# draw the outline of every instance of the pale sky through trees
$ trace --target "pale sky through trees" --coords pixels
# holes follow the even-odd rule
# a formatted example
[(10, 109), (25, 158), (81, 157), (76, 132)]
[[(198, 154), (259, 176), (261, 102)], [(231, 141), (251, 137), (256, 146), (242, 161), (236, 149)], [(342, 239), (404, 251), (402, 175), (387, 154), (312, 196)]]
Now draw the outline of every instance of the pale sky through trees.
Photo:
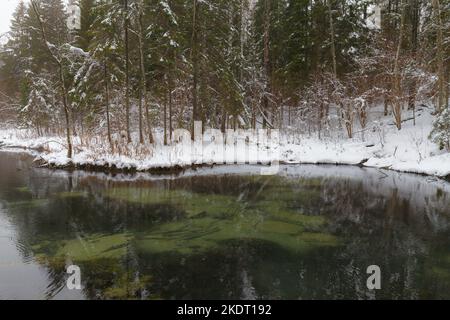
[[(14, 11), (20, 1), (21, 0), (1, 0), (0, 11), (0, 43), (3, 43), (5, 40), (4, 35), (8, 32), (10, 28), (11, 18)], [(28, 2), (28, 0), (24, 0), (24, 2)]]
[(20, 1), (21, 0), (1, 0), (0, 11), (0, 33), (3, 37), (4, 34), (9, 31), (10, 25), (10, 20), (13, 13), (17, 5)]
[[(4, 34), (9, 31), (10, 27), (10, 22), (12, 15), (20, 0), (1, 0), (0, 11), (0, 35), (3, 37)], [(28, 2), (28, 0), (24, 0), (24, 2)]]

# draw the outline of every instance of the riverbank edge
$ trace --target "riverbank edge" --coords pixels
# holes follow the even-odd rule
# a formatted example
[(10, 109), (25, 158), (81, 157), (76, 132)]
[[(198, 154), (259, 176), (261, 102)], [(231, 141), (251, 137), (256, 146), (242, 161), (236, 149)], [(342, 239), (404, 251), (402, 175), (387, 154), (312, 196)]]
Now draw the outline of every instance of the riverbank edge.
[[(140, 170), (134, 166), (120, 168), (115, 165), (104, 164), (104, 165), (76, 163), (72, 161), (64, 165), (60, 165), (48, 162), (42, 156), (43, 149), (19, 146), (3, 145), (0, 140), (0, 152), (8, 152), (8, 149), (16, 150), (20, 150), (35, 158), (33, 162), (37, 167), (55, 170), (65, 170), (69, 172), (79, 170), (87, 172), (93, 172), (109, 174), (113, 175), (118, 174), (128, 174), (145, 173), (161, 175), (165, 174), (170, 175), (183, 173), (187, 170), (194, 170), (202, 168), (213, 168), (219, 166), (235, 165), (238, 163), (230, 164), (222, 164), (218, 163), (208, 164), (192, 164), (183, 166), (177, 165), (162, 167), (158, 167), (148, 168), (144, 170)], [(450, 174), (443, 176), (435, 175), (422, 172), (416, 172), (412, 171), (395, 169), (389, 166), (383, 167), (365, 165), (370, 159), (364, 159), (358, 163), (344, 163), (336, 161), (324, 162), (292, 161), (279, 161), (279, 165), (320, 165), (351, 166), (363, 168), (371, 168), (387, 170), (404, 173), (433, 177), (446, 181), (450, 183)], [(260, 163), (256, 164), (268, 167), (270, 166)]]

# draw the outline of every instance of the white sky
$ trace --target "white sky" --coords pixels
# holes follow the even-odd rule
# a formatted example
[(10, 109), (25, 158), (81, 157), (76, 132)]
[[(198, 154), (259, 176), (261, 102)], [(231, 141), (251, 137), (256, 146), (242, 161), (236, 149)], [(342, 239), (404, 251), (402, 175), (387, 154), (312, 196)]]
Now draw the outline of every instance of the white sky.
[[(0, 43), (4, 41), (4, 34), (8, 32), (10, 28), (10, 23), (12, 15), (14, 12), (20, 0), (0, 0)], [(29, 0), (23, 0), (26, 4)]]
[(3, 38), (3, 34), (9, 31), (10, 25), (10, 21), (13, 13), (17, 5), (20, 1), (21, 0), (0, 0), (0, 34)]

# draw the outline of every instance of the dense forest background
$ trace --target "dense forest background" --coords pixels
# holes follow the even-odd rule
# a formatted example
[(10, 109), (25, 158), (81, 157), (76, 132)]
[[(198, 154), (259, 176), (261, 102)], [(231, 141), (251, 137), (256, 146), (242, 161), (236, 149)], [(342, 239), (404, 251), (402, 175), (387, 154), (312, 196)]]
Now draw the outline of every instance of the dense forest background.
[(0, 122), (34, 129), (37, 135), (63, 134), (67, 139), (69, 159), (72, 154), (72, 137), (102, 136), (113, 152), (118, 143), (153, 143), (156, 130), (162, 131), (165, 144), (170, 144), (174, 128), (191, 129), (194, 121), (202, 121), (204, 126), (224, 130), (230, 128), (275, 128), (291, 132), (330, 135), (339, 130), (349, 138), (354, 136), (355, 126), (366, 128), (371, 109), (380, 108), (387, 115), (391, 115), (396, 127), (401, 131), (404, 111), (415, 111), (419, 103), (431, 102), (437, 120), (437, 142), (450, 149), (450, 114), (448, 110), (450, 63), (450, 0), (134, 0), (91, 0), (69, 1), (68, 5), (78, 5), (81, 13), (80, 29), (68, 28), (68, 18), (72, 16), (63, 0), (35, 0), (19, 3), (11, 23), (11, 30), (1, 52), (2, 66), (0, 70), (1, 89)]

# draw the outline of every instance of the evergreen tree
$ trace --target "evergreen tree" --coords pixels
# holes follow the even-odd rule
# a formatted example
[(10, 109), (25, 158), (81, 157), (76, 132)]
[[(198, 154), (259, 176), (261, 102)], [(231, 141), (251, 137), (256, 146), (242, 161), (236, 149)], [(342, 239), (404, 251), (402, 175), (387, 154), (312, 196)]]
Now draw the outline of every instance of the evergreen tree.
[(450, 109), (446, 108), (439, 113), (433, 124), (433, 129), (430, 134), (430, 139), (434, 142), (439, 145), (441, 149), (446, 149), (450, 152)]
[(96, 17), (95, 15), (94, 8), (97, 1), (95, 0), (79, 0), (80, 14), (80, 22), (81, 22), (79, 31), (77, 29), (76, 42), (77, 46), (81, 48), (85, 51), (88, 51), (91, 46), (91, 42), (93, 38), (93, 30), (94, 22)]
[(1, 69), (1, 71), (5, 78), (9, 80), (7, 82), (6, 93), (10, 96), (17, 96), (22, 107), (25, 105), (28, 97), (29, 89), (29, 84), (27, 80), (27, 74), (30, 69), (30, 54), (31, 56), (29, 41), (30, 36), (29, 29), (27, 25), (27, 8), (23, 1), (20, 1), (13, 15), (11, 22), (11, 26), (9, 34), (9, 40), (5, 45), (1, 57), (4, 63)]

